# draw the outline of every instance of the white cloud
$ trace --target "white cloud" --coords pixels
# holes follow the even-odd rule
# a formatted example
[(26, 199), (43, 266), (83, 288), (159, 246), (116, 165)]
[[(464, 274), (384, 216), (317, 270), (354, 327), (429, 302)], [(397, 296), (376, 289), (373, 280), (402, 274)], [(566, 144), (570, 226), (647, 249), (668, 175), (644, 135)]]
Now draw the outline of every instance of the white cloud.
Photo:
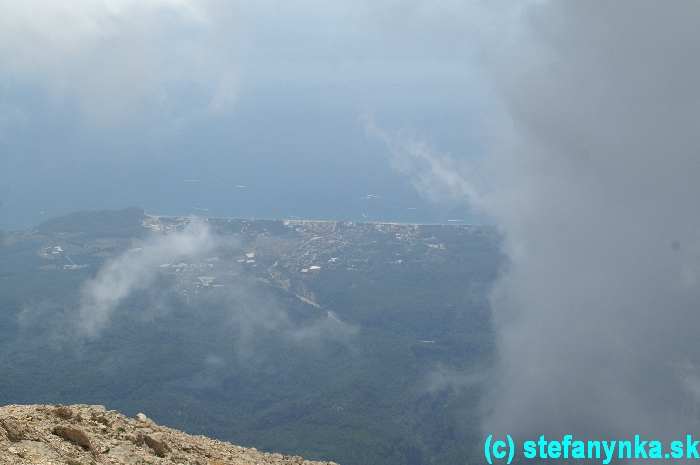
[(84, 284), (81, 291), (81, 303), (78, 312), (78, 327), (87, 337), (95, 337), (108, 325), (115, 311), (121, 302), (135, 291), (147, 289), (160, 274), (160, 264), (200, 258), (213, 250), (219, 243), (204, 222), (194, 221), (188, 225), (184, 231), (155, 236), (137, 249), (128, 251), (105, 264), (99, 271), (95, 277)]
[(388, 150), (392, 167), (398, 172), (408, 177), (417, 191), (428, 199), (437, 202), (469, 202), (477, 206), (480, 202), (480, 193), (473, 183), (476, 179), (473, 166), (458, 159), (438, 152), (426, 143), (401, 132), (391, 133), (377, 126), (371, 117), (363, 117), (366, 131), (383, 142)]
[(464, 372), (439, 364), (433, 370), (429, 372), (424, 382), (424, 388), (426, 392), (434, 393), (447, 390), (454, 391), (459, 391), (480, 386), (486, 380), (486, 376), (482, 373), (472, 372)]
[[(142, 244), (106, 262), (92, 279), (85, 282), (81, 288), (80, 305), (73, 319), (81, 334), (89, 338), (98, 337), (110, 324), (122, 303), (133, 294), (140, 291), (167, 291), (170, 287), (157, 280), (164, 272), (163, 264), (180, 263), (198, 263), (212, 254), (219, 254), (238, 247), (237, 238), (214, 234), (205, 222), (193, 220), (182, 231), (153, 235)], [(284, 337), (287, 342), (307, 346), (317, 346), (329, 340), (344, 342), (358, 331), (356, 327), (340, 320), (331, 313), (321, 315), (305, 323), (293, 322), (286, 308), (251, 277), (240, 275), (232, 282), (227, 282), (224, 287), (197, 295), (187, 296), (193, 311), (200, 312), (203, 318), (222, 318), (222, 326), (235, 337), (238, 355), (244, 357), (255, 352), (256, 342), (262, 334), (276, 334)], [(165, 317), (169, 310), (167, 302), (155, 302), (141, 312), (141, 316), (156, 318)], [(29, 317), (37, 312), (28, 312), (23, 320), (32, 321)], [(186, 276), (191, 281), (197, 280), (196, 275)]]
[(196, 103), (205, 107), (219, 107), (230, 102), (235, 95), (235, 54), (231, 42), (236, 36), (231, 33), (225, 41), (219, 33), (222, 28), (233, 30), (229, 15), (221, 14), (213, 8), (214, 3), (203, 0), (78, 0), (67, 2), (44, 0), (28, 0), (20, 2), (0, 0), (0, 78), (40, 86), (56, 103), (80, 107), (86, 117), (98, 123), (120, 122), (138, 113), (157, 109), (172, 110), (181, 95), (174, 90), (193, 88), (202, 95)]
[(488, 2), (476, 17), (481, 23), (464, 22), (481, 48), (481, 58), (496, 94), (492, 104), (504, 113), (488, 119), (487, 154), (477, 168), (482, 178), (473, 179), (474, 170), (400, 134), (393, 135), (369, 126), (386, 143), (397, 169), (406, 174), (420, 191), (434, 198), (464, 198), (481, 207), (502, 230), (508, 263), (491, 298), (497, 338), (497, 361), (484, 404), (486, 433), (509, 433), (517, 438), (568, 433), (592, 436), (619, 436), (641, 431), (662, 438), (699, 428), (700, 419), (684, 412), (696, 408), (700, 350), (696, 329), (699, 324), (700, 287), (695, 276), (700, 264), (700, 220), (697, 214), (700, 132), (697, 115), (700, 67), (694, 57), (700, 43), (697, 21), (700, 3), (694, 1), (660, 2), (645, 0), (601, 3), (566, 1)]
[(636, 431), (666, 437), (699, 427), (698, 418), (680, 414), (697, 402), (688, 386), (698, 368), (679, 373), (678, 363), (700, 367), (700, 348), (696, 333), (700, 292), (693, 275), (698, 266), (700, 220), (697, 214), (700, 131), (697, 114), (700, 67), (692, 57), (700, 42), (697, 20), (700, 4), (694, 1), (658, 2), (647, 0), (604, 3), (551, 1), (525, 3), (500, 19), (500, 33), (483, 36), (488, 67), (507, 114), (492, 131), (500, 137), (492, 141), (486, 162), (490, 191), (482, 197), (482, 204), (503, 230), (509, 262), (492, 298), (498, 345), (498, 363), (488, 392), (486, 432), (508, 432), (516, 437), (567, 433), (595, 436), (617, 436)]

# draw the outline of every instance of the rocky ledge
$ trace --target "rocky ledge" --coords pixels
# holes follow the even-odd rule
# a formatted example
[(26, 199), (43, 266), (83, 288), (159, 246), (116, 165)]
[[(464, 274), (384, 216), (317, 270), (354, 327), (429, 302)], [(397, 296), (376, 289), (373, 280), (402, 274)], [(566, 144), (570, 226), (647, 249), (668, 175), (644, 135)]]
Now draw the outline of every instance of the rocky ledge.
[(192, 436), (179, 431), (157, 425), (143, 414), (130, 418), (102, 406), (88, 405), (55, 406), (39, 405), (11, 405), (0, 408), (0, 465), (92, 465), (96, 464), (143, 465), (266, 465), (270, 464), (287, 465), (338, 465), (331, 462), (312, 462), (299, 457), (263, 452), (200, 436)]

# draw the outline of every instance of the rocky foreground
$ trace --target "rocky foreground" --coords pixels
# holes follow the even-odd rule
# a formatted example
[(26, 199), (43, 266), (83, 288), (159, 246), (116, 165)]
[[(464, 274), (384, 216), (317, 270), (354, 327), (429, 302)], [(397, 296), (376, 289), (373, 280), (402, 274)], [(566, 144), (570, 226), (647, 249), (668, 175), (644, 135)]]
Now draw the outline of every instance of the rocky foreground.
[(300, 457), (266, 453), (201, 436), (192, 436), (179, 431), (157, 425), (143, 414), (130, 418), (102, 406), (86, 405), (58, 406), (34, 405), (11, 405), (0, 408), (0, 465), (90, 465), (94, 464), (165, 465), (236, 465), (269, 464), (338, 465), (331, 462), (314, 462), (305, 460)]

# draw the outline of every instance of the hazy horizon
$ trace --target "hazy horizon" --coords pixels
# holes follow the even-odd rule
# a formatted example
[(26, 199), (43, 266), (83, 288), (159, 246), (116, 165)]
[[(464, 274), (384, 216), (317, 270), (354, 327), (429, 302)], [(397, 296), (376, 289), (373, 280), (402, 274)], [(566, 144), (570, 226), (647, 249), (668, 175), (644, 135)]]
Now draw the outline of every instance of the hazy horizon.
[[(493, 104), (471, 49), (452, 53), (447, 49), (459, 25), (456, 18), (439, 36), (424, 28), (424, 22), (443, 21), (454, 7), (432, 11), (416, 3), (403, 30), (386, 29), (390, 17), (403, 9), (391, 2), (330, 5), (306, 0), (292, 7), (272, 2), (158, 1), (142, 4), (128, 0), (91, 4), (88, 0), (61, 5), (35, 0), (22, 5), (0, 5), (5, 19), (0, 21), (0, 95), (0, 228), (28, 227), (46, 217), (78, 210), (142, 206), (148, 210), (185, 214), (201, 208), (224, 216), (267, 217), (293, 216), (350, 219), (364, 218), (431, 222), (469, 215), (462, 199), (426, 199), (393, 164), (385, 143), (367, 132), (364, 119), (368, 114), (387, 130), (430, 143), (442, 152), (478, 156), (483, 145), (484, 112)], [(61, 18), (75, 23), (74, 29), (64, 31)]]
[[(284, 334), (283, 344), (266, 347), (277, 368), (253, 373), (259, 379), (286, 369), (284, 345), (315, 335), (294, 360), (315, 376), (337, 371), (329, 352), (312, 352), (328, 342), (324, 330), (338, 325), (363, 343), (334, 346), (355, 369), (340, 387), (328, 384), (339, 400), (324, 416), (325, 426), (354, 427), (350, 435), (339, 434), (322, 447), (348, 450), (356, 463), (367, 463), (345, 439), (356, 438), (379, 447), (391, 442), (393, 463), (463, 460), (462, 432), (478, 455), (489, 447), (478, 435), (523, 438), (565, 434), (614, 439), (641, 433), (666, 441), (700, 427), (700, 345), (697, 340), (700, 298), (700, 118), (700, 1), (462, 0), (250, 1), (230, 0), (0, 0), (0, 230), (24, 228), (66, 213), (137, 206), (155, 214), (245, 218), (291, 218), (443, 224), (455, 219), (488, 228), (299, 227), (228, 222), (214, 226), (187, 220), (144, 225), (141, 215), (94, 215), (82, 231), (71, 225), (0, 236), (7, 263), (0, 280), (7, 288), (7, 334), (23, 322), (28, 333), (37, 326), (52, 334), (55, 313), (62, 336), (78, 321), (92, 338), (109, 333), (117, 340), (132, 324), (145, 332), (162, 320), (195, 342), (208, 332), (224, 341), (225, 355), (216, 347), (195, 362), (260, 402), (247, 420), (261, 425), (280, 392), (246, 392), (248, 378), (226, 370), (226, 366), (247, 367), (236, 343)], [(391, 368), (395, 379), (427, 387), (419, 396), (412, 386), (395, 386), (402, 404), (375, 416), (393, 392), (377, 385)], [(289, 398), (281, 413), (298, 419), (317, 409)], [(334, 421), (350, 394), (367, 410)], [(415, 425), (412, 445), (390, 440), (407, 425)], [(210, 327), (206, 312), (211, 306), (232, 326)], [(121, 362), (122, 353), (111, 347), (102, 363)], [(293, 373), (286, 381), (300, 387), (308, 377)], [(391, 419), (401, 410), (411, 413), (400, 426)], [(169, 338), (157, 347), (170, 355)], [(201, 290), (202, 306), (189, 299)], [(375, 366), (376, 353), (391, 356)], [(425, 433), (421, 416), (435, 429)], [(322, 423), (305, 416), (311, 429)]]

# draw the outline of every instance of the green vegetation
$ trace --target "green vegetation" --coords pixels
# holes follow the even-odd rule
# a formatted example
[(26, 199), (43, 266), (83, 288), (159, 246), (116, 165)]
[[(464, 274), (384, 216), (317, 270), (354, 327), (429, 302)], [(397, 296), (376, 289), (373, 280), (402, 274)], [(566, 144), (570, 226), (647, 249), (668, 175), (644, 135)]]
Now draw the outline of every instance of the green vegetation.
[[(122, 303), (112, 325), (95, 340), (76, 339), (73, 328), (82, 283), (94, 274), (109, 252), (113, 254), (130, 247), (129, 238), (144, 235), (136, 209), (121, 214), (75, 215), (43, 224), (34, 234), (16, 234), (0, 248), (0, 394), (1, 403), (100, 403), (133, 415), (142, 410), (159, 423), (261, 449), (298, 454), (311, 459), (331, 459), (345, 465), (408, 465), (465, 463), (479, 440), (478, 404), (482, 387), (473, 375), (484, 371), (493, 352), (487, 294), (498, 267), (497, 239), (491, 231), (470, 231), (457, 227), (426, 227), (411, 241), (399, 244), (393, 236), (348, 226), (343, 237), (354, 236), (341, 258), (360, 265), (330, 267), (311, 277), (298, 275), (291, 264), (284, 271), (292, 286), (302, 286), (323, 306), (358, 331), (351, 337), (323, 336), (305, 341), (294, 340), (284, 326), (256, 326), (239, 315), (265, 315), (263, 309), (280, 309), (299, 325), (322, 321), (325, 315), (261, 275), (267, 270), (264, 246), (287, 254), (289, 264), (308, 251), (297, 247), (302, 241), (279, 222), (246, 222), (242, 250), (255, 243), (260, 266), (236, 276), (236, 288), (210, 289), (186, 300), (176, 289), (175, 277), (164, 276), (154, 288), (136, 293)], [(59, 258), (42, 256), (40, 251), (60, 243), (71, 248), (72, 260), (90, 267), (66, 272)], [(226, 223), (230, 233), (240, 233), (244, 223)], [(445, 253), (425, 245), (425, 241), (446, 244)], [(399, 252), (403, 258), (400, 266), (394, 263)], [(279, 237), (287, 242), (270, 242), (270, 237)], [(323, 249), (313, 251), (325, 260)]]

